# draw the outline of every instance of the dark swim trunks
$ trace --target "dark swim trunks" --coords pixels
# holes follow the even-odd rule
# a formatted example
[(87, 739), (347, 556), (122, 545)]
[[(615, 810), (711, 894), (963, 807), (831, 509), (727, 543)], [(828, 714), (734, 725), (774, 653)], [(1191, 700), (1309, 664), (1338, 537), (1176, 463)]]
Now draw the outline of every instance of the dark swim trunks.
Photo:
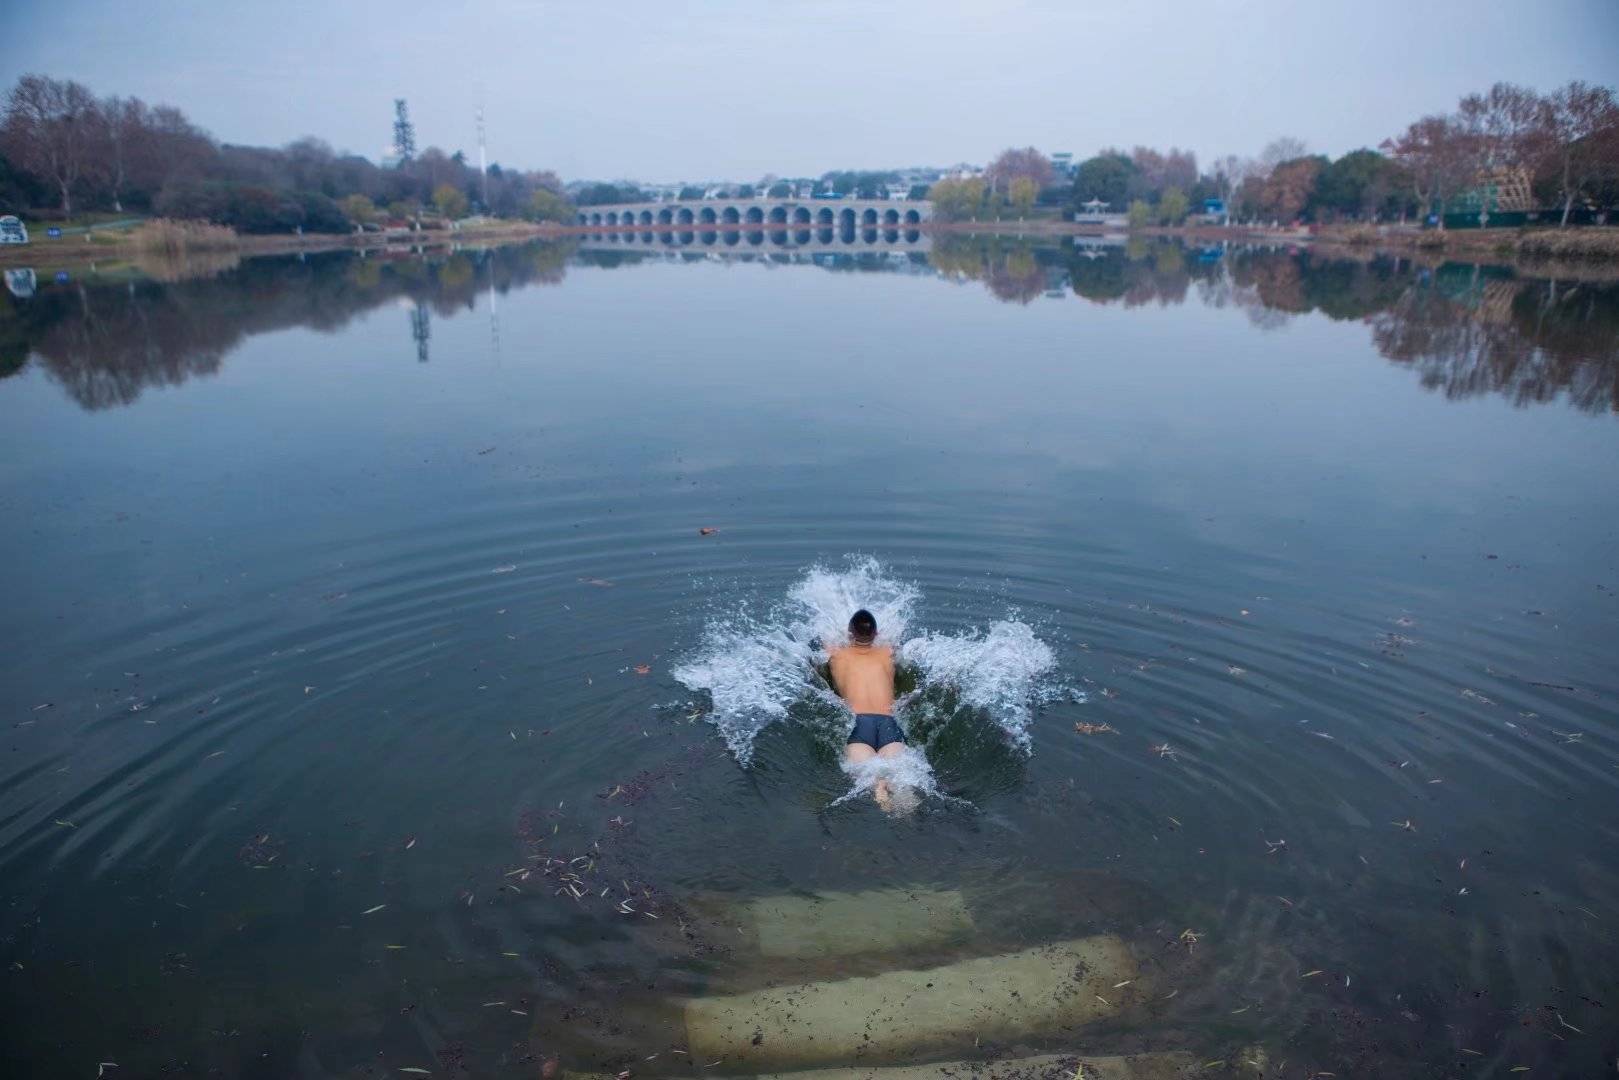
[(892, 715), (864, 713), (855, 715), (855, 723), (846, 741), (851, 744), (862, 743), (877, 751), (891, 743), (905, 744), (906, 740), (902, 731)]

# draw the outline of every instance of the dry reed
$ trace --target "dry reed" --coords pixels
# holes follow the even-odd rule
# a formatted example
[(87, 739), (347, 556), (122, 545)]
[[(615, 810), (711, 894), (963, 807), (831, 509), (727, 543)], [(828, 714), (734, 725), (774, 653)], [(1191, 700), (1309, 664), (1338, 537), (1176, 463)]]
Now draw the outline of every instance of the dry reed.
[(143, 254), (175, 257), (202, 251), (228, 251), (237, 249), (241, 242), (233, 229), (202, 221), (157, 218), (146, 222), (132, 231), (131, 240), (137, 251)]

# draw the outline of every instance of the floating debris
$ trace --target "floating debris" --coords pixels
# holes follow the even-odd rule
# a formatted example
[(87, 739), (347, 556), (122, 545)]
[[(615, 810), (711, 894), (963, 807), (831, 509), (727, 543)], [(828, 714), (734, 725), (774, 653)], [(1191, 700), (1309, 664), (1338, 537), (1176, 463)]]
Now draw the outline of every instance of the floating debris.
[(1091, 723), (1082, 721), (1074, 723), (1074, 728), (1077, 733), (1088, 735), (1093, 735), (1107, 733), (1118, 733), (1107, 723)]
[(369, 915), (385, 908), (388, 904), (384, 903), (383, 904), (379, 904), (362, 912), (362, 915)]
[(517, 568), (517, 564), (504, 564), (495, 568), (490, 572), (493, 574), (503, 574), (515, 571)]

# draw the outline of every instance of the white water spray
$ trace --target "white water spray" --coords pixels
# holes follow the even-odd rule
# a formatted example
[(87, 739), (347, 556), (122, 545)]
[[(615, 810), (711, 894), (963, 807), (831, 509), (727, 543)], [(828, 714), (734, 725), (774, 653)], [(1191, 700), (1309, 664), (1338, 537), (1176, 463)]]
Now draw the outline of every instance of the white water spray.
[[(755, 740), (765, 727), (786, 717), (793, 703), (818, 699), (839, 710), (846, 708), (814, 674), (814, 666), (827, 659), (823, 644), (845, 641), (848, 617), (862, 606), (874, 614), (879, 628), (879, 641), (894, 646), (900, 662), (917, 668), (922, 687), (945, 684), (955, 691), (962, 704), (985, 713), (1025, 753), (1030, 747), (1028, 729), (1036, 708), (1070, 692), (1055, 679), (1056, 657), (1029, 625), (1010, 617), (964, 635), (912, 631), (919, 594), (914, 585), (892, 578), (874, 558), (850, 558), (843, 570), (814, 565), (760, 619), (742, 613), (710, 622), (695, 655), (674, 667), (672, 674), (689, 689), (708, 692), (713, 708), (709, 717), (738, 761), (745, 766), (751, 762)], [(845, 767), (855, 787), (843, 800), (874, 787), (880, 777), (930, 796), (938, 793), (924, 755), (917, 751), (894, 759)], [(903, 700), (895, 717), (904, 725), (906, 720)]]

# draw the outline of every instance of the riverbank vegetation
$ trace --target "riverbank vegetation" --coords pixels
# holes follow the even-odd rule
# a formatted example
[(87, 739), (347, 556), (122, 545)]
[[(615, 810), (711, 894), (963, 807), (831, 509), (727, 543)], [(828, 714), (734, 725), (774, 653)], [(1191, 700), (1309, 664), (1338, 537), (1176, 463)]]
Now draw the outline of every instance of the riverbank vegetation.
[(246, 234), (339, 233), (391, 223), (420, 227), (428, 218), (455, 218), (475, 207), (483, 214), (512, 219), (570, 221), (573, 213), (556, 174), (490, 165), (485, 176), (460, 153), (431, 147), (383, 166), (309, 136), (277, 149), (223, 143), (192, 123), (179, 109), (119, 96), (98, 97), (80, 83), (25, 74), (9, 92), (0, 121), (0, 204), (12, 209), (52, 207), (65, 219), (90, 209), (206, 221)]
[(136, 251), (146, 254), (181, 256), (200, 251), (237, 250), (240, 246), (240, 238), (233, 229), (201, 221), (191, 221), (160, 218), (145, 222), (130, 232), (130, 242)]
[(1307, 152), (1304, 141), (1289, 137), (1274, 140), (1256, 156), (1225, 155), (1203, 170), (1190, 150), (1104, 149), (1063, 176), (1036, 149), (1008, 150), (979, 175), (956, 175), (940, 180), (931, 190), (936, 216), (945, 221), (992, 221), (1024, 218), (1043, 206), (1047, 217), (1084, 208), (1124, 216), (1133, 228), (1201, 223), (1283, 225), (1423, 221), (1439, 229), (1508, 224), (1564, 225), (1607, 222), (1619, 202), (1619, 105), (1611, 89), (1575, 81), (1548, 94), (1506, 83), (1462, 98), (1454, 111), (1422, 117), (1378, 147), (1355, 149), (1337, 158)]

